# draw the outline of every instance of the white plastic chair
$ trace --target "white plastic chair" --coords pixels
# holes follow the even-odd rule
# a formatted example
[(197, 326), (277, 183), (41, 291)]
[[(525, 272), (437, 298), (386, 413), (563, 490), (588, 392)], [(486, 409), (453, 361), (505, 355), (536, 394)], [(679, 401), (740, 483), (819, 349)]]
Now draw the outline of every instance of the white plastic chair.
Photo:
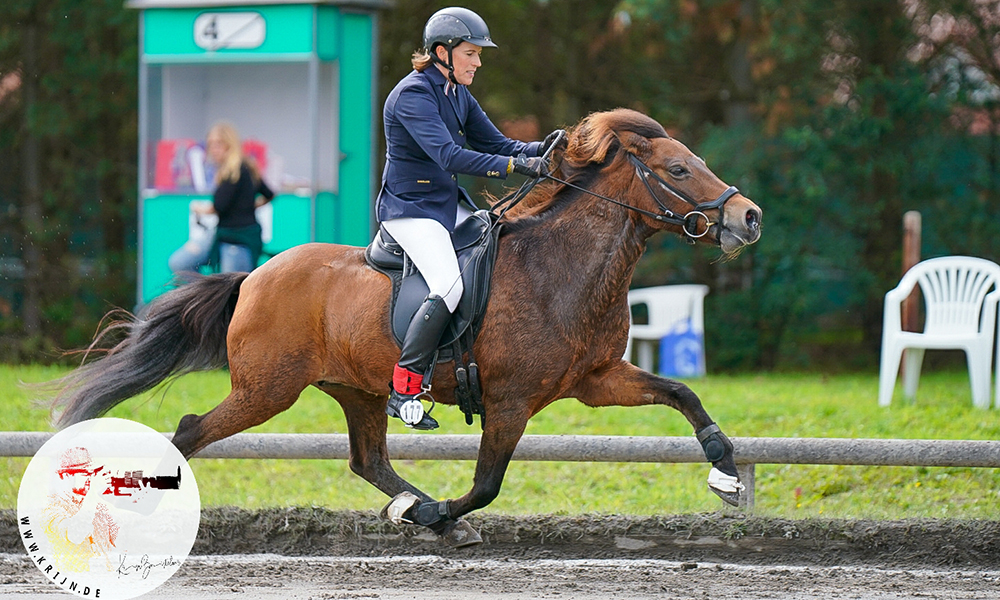
[[(904, 367), (903, 387), (905, 397), (912, 399), (916, 396), (924, 349), (963, 349), (967, 356), (973, 403), (976, 407), (988, 408), (990, 403), (991, 369), (998, 301), (1000, 297), (1000, 265), (980, 258), (960, 256), (950, 256), (923, 261), (915, 265), (905, 273), (897, 287), (886, 294), (885, 302), (878, 405), (887, 407), (891, 401), (903, 350), (907, 349)], [(924, 299), (926, 317), (924, 331), (919, 333), (902, 331), (900, 305), (918, 283)], [(1000, 406), (1000, 394), (996, 400)]]
[[(707, 286), (691, 284), (660, 286), (630, 290), (628, 294), (628, 300), (630, 307), (630, 325), (628, 342), (624, 356), (625, 360), (631, 361), (633, 344), (637, 351), (636, 365), (649, 372), (654, 372), (653, 349), (663, 337), (672, 332), (679, 323), (690, 318), (692, 331), (703, 338), (704, 332), (704, 321), (703, 300), (710, 290)], [(648, 315), (648, 325), (631, 323), (631, 306), (646, 304)], [(704, 349), (702, 345), (699, 365), (705, 365)], [(696, 375), (705, 375), (703, 371)]]

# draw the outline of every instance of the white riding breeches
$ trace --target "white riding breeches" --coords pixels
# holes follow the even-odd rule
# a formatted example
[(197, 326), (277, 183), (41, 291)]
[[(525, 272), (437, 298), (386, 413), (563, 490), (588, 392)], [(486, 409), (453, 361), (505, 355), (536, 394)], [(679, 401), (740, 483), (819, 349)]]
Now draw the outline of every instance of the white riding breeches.
[(381, 224), (404, 250), (428, 284), (430, 295), (438, 295), (444, 300), (450, 312), (455, 312), (463, 292), (463, 285), (456, 255), (452, 244), (451, 235), (445, 227), (433, 219), (407, 217), (383, 221)]

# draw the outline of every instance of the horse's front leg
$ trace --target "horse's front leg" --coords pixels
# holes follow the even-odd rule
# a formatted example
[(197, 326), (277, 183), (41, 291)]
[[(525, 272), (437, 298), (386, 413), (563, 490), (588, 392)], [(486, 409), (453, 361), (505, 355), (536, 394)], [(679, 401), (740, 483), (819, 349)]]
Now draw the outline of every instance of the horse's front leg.
[(505, 473), (515, 449), (524, 431), (530, 415), (522, 404), (508, 410), (492, 407), (488, 409), (479, 449), (473, 485), (469, 492), (459, 498), (455, 499), (421, 503), (413, 509), (412, 513), (416, 522), (433, 528), (440, 520), (456, 520), (472, 511), (482, 508), (490, 504), (499, 494)]
[(392, 467), (386, 443), (387, 419), (385, 412), (385, 395), (380, 396), (345, 386), (333, 385), (320, 385), (321, 389), (335, 398), (343, 409), (347, 420), (350, 448), (349, 466), (353, 472), (366, 480), (392, 499), (382, 511), (382, 517), (397, 523), (410, 522), (426, 526), (442, 537), (445, 542), (453, 547), (469, 546), (481, 543), (482, 539), (468, 522), (448, 515), (446, 503), (442, 514), (439, 508), (440, 503), (399, 476)]
[(733, 444), (709, 416), (697, 395), (686, 385), (680, 382), (650, 374), (627, 362), (621, 361), (606, 368), (595, 370), (583, 378), (570, 393), (586, 405), (594, 407), (611, 406), (637, 406), (654, 404), (671, 406), (683, 414), (692, 426), (708, 460), (713, 466), (708, 479), (709, 488), (729, 504), (737, 506), (743, 486), (739, 479), (733, 451)]
[(528, 420), (530, 416), (524, 404), (518, 404), (507, 410), (499, 409), (488, 411), (480, 442), (473, 486), (463, 497), (449, 501), (450, 507), (449, 514), (456, 518), (489, 505), (499, 494), (505, 474), (517, 445), (524, 432)]

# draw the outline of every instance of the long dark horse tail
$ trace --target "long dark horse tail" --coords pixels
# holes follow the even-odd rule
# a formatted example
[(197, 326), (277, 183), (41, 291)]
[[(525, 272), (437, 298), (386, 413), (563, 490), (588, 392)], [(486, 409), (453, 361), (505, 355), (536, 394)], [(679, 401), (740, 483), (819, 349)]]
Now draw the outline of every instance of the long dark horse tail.
[(56, 422), (61, 428), (102, 415), (121, 402), (151, 389), (168, 379), (190, 372), (223, 367), (227, 364), (227, 332), (237, 301), (240, 287), (248, 273), (227, 273), (207, 276), (192, 276), (188, 283), (166, 293), (151, 303), (143, 318), (132, 317), (110, 323), (98, 335), (88, 354), (103, 340), (111, 336), (125, 336), (100, 358), (87, 363), (52, 384), (60, 390), (53, 402), (53, 407), (66, 406)]

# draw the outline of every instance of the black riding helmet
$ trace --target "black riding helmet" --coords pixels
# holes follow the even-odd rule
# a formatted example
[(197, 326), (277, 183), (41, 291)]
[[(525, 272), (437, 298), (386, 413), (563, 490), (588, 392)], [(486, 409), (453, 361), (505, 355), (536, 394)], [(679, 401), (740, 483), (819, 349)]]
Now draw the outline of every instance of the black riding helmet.
[[(449, 78), (457, 84), (453, 73), (452, 50), (465, 40), (479, 47), (497, 47), (491, 39), (488, 27), (483, 19), (476, 13), (468, 9), (460, 7), (448, 7), (433, 14), (426, 23), (423, 32), (423, 39), (424, 47), (435, 62), (440, 63), (449, 70)], [(436, 45), (444, 45), (448, 52), (448, 62), (446, 63), (437, 58), (435, 51)]]

